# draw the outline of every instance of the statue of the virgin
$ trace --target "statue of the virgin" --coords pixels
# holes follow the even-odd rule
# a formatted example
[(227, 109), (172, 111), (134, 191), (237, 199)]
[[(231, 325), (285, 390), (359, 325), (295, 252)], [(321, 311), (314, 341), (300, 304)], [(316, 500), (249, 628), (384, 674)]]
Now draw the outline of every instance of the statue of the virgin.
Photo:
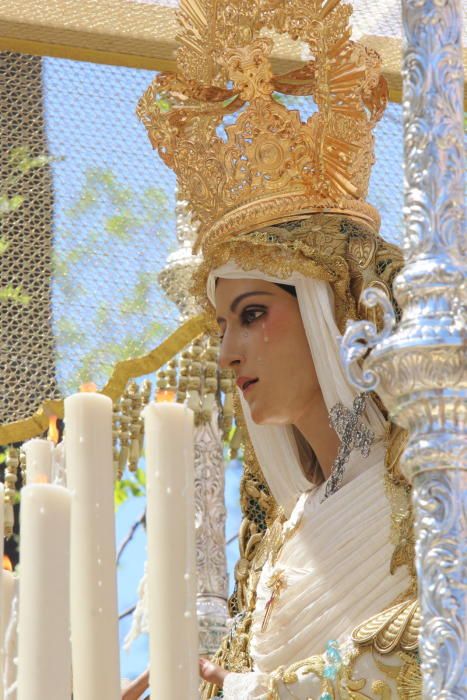
[[(177, 173), (180, 197), (188, 201), (199, 230), (197, 247), (204, 256), (193, 286), (221, 336), (221, 367), (235, 372), (239, 401), (239, 416), (251, 445), (250, 466), (269, 503), (266, 535), (256, 536), (254, 554), (247, 562), (232, 629), (215, 658), (200, 662), (204, 698), (223, 697), (228, 700), (422, 698), (417, 650), (418, 615), (409, 486), (397, 467), (405, 436), (390, 420), (377, 394), (361, 394), (349, 384), (339, 358), (339, 342), (348, 320), (367, 318), (368, 311), (359, 302), (362, 290), (375, 286), (392, 298), (391, 281), (403, 263), (400, 251), (379, 236), (379, 213), (365, 201), (373, 158), (373, 127), (383, 114), (388, 94), (377, 53), (350, 39), (350, 7), (339, 0), (264, 0), (206, 3), (181, 3), (181, 33), (177, 75), (159, 75), (139, 104), (138, 112), (163, 160)], [(308, 49), (301, 69), (275, 76), (270, 59), (275, 39), (284, 33)], [(284, 105), (280, 95), (306, 95), (315, 107), (308, 119)]]

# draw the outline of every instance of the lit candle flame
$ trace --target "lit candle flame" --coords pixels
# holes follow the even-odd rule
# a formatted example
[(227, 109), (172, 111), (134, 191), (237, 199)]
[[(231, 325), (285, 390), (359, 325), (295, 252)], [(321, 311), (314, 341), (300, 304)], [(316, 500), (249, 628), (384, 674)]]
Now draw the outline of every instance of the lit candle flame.
[(3, 555), (3, 569), (9, 571), (13, 571), (13, 568), (12, 563), (10, 559), (7, 555)]
[(80, 386), (80, 392), (83, 393), (93, 393), (97, 392), (97, 387), (95, 383), (92, 382), (88, 382), (83, 384)]
[(46, 484), (50, 483), (48, 477), (44, 474), (37, 474), (30, 483), (37, 484)]
[(157, 393), (157, 402), (174, 402), (176, 398), (176, 394), (175, 392), (171, 390), (166, 389), (164, 390), (159, 390)]
[(57, 416), (51, 416), (49, 420), (49, 427), (47, 437), (51, 441), (56, 445), (59, 440), (59, 433), (57, 425)]

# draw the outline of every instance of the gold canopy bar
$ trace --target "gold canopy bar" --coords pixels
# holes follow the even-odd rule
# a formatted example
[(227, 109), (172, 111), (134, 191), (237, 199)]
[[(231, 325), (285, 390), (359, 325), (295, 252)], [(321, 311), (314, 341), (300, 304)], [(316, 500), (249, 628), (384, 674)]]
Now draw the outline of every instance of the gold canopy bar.
[[(43, 0), (24, 0), (20, 3), (16, 0), (2, 0), (0, 11), (0, 50), (47, 56), (160, 71), (175, 71), (176, 36), (178, 29), (175, 8), (129, 0), (82, 0), (78, 3), (73, 1)], [(362, 43), (378, 50), (383, 59), (383, 73), (388, 82), (391, 101), (400, 102), (402, 91), (401, 64), (402, 49), (400, 39), (367, 35), (361, 38)], [(299, 44), (282, 37), (276, 37), (276, 49), (273, 55), (273, 68), (276, 73), (283, 73), (296, 68), (302, 64)], [(467, 61), (464, 51), (464, 70)]]

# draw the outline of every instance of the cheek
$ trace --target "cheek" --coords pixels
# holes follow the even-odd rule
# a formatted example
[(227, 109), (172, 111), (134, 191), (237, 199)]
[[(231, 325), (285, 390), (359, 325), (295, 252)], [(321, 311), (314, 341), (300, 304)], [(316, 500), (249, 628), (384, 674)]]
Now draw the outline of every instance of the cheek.
[(287, 315), (280, 309), (274, 307), (265, 318), (260, 320), (260, 327), (263, 339), (267, 342), (273, 342), (278, 345), (287, 337), (287, 331), (289, 327), (289, 320)]
[(300, 318), (291, 315), (289, 310), (274, 309), (265, 320), (261, 329), (262, 343), (267, 338), (267, 350), (265, 354), (266, 366), (274, 377), (276, 388), (284, 401), (293, 397), (297, 398), (307, 395), (316, 388), (317, 378), (306, 334)]

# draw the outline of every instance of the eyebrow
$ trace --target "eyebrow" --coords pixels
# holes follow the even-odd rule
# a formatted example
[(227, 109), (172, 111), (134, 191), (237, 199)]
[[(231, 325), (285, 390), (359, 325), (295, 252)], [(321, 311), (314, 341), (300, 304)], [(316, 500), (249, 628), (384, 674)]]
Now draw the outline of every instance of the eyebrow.
[[(273, 296), (272, 292), (260, 291), (250, 291), (252, 292), (247, 292), (240, 295), (236, 297), (233, 301), (230, 306), (230, 311), (234, 313), (236, 309), (241, 301), (246, 298), (251, 296), (258, 295), (264, 295)], [(216, 322), (225, 321), (224, 317), (218, 317)]]

